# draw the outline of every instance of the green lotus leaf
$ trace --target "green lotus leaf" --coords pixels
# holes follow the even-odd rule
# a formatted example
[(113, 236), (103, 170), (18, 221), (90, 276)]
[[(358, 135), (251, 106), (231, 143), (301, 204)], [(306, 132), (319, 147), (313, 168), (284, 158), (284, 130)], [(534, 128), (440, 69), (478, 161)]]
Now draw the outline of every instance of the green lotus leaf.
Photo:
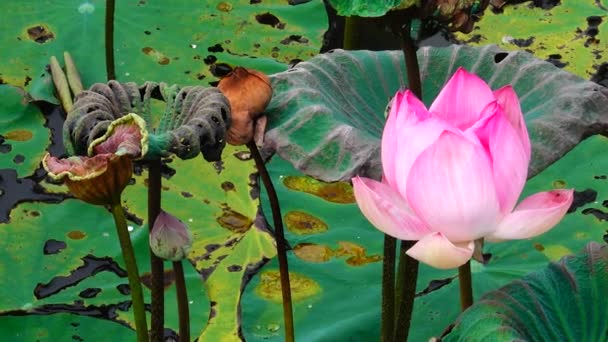
[(558, 4), (547, 9), (536, 7), (529, 1), (518, 4), (510, 4), (508, 0), (506, 5), (501, 8), (501, 13), (487, 11), (481, 20), (476, 24), (477, 28), (467, 35), (463, 34), (456, 34), (457, 40), (472, 45), (498, 44), (500, 48), (508, 50), (518, 50), (524, 49), (541, 59), (547, 60), (564, 69), (582, 77), (588, 79), (597, 72), (601, 64), (605, 63), (608, 52), (608, 27), (606, 23), (606, 17), (608, 9), (608, 0), (588, 1), (565, 0), (560, 2), (548, 1), (541, 1), (542, 4)]
[(608, 327), (608, 246), (592, 242), (579, 254), (564, 257), (557, 262), (552, 263), (544, 269), (530, 274), (499, 289), (486, 294), (460, 316), (451, 331), (441, 339), (444, 341), (459, 341), (482, 340), (489, 338), (496, 340), (556, 341), (560, 340), (583, 341), (600, 341), (607, 337)]
[[(321, 291), (314, 295), (294, 302), (294, 319), (296, 330), (296, 340), (315, 341), (377, 341), (380, 335), (381, 261), (373, 261), (374, 256), (383, 255), (383, 234), (372, 226), (363, 216), (355, 203), (341, 203), (329, 201), (317, 194), (293, 187), (289, 179), (303, 175), (287, 161), (275, 156), (267, 165), (276, 187), (283, 214), (295, 211), (304, 211), (327, 224), (327, 230), (313, 234), (302, 235), (286, 230), (286, 237), (294, 250), (288, 254), (290, 271), (305, 275), (321, 286)], [(472, 261), (473, 298), (479, 299), (483, 294), (495, 290), (532, 272), (545, 268), (547, 263), (580, 250), (591, 241), (603, 243), (608, 215), (608, 159), (606, 155), (608, 139), (601, 135), (595, 135), (583, 141), (567, 154), (527, 182), (521, 199), (538, 192), (559, 188), (575, 188), (575, 203), (563, 220), (555, 227), (546, 233), (530, 239), (485, 244), (484, 251), (490, 259), (485, 265)], [(427, 341), (434, 336), (439, 336), (448, 325), (456, 320), (460, 313), (459, 288), (456, 269), (440, 270), (421, 264), (409, 340), (414, 341)], [(244, 336), (247, 341), (284, 341), (281, 305), (260, 295), (257, 290), (264, 282), (263, 273), (278, 269), (277, 260), (271, 260), (251, 281), (242, 300), (242, 317)], [(363, 254), (355, 248), (343, 248), (345, 242), (360, 246), (371, 262), (359, 264), (343, 253), (350, 250), (355, 254)], [(269, 212), (268, 196), (262, 192), (263, 211)], [(336, 183), (328, 183), (334, 192)], [(310, 255), (300, 255), (305, 248)]]
[(32, 174), (37, 167), (50, 142), (50, 131), (43, 126), (46, 122), (44, 115), (33, 105), (29, 103), (29, 97), (19, 88), (7, 85), (0, 85), (0, 138), (0, 169), (15, 169), (19, 177), (24, 177)]
[[(408, 85), (402, 53), (398, 51), (385, 51), (381, 52), (336, 50), (302, 63), (291, 69), (271, 76), (274, 94), (266, 113), (269, 117), (269, 129), (266, 135), (266, 149), (277, 153), (305, 173), (326, 181), (347, 180), (357, 174), (370, 176), (379, 179), (381, 173), (380, 152), (380, 139), (385, 122), (384, 111), (396, 91)], [(587, 81), (537, 59), (527, 52), (505, 52), (494, 46), (477, 47), (451, 46), (443, 48), (426, 47), (419, 50), (418, 55), (422, 77), (424, 102), (429, 106), (441, 89), (458, 67), (462, 67), (486, 80), (493, 90), (510, 83), (519, 96), (533, 146), (533, 153), (528, 176), (535, 175), (562, 156), (587, 136), (598, 133), (608, 124), (608, 90), (595, 83)]]
[[(183, 159), (195, 158), (200, 152), (207, 160), (218, 160), (226, 143), (224, 138), (227, 128), (230, 124), (230, 106), (226, 97), (216, 88), (206, 88), (198, 86), (181, 87), (176, 85), (171, 86), (149, 82), (140, 88), (133, 82), (122, 84), (116, 81), (110, 81), (106, 84), (98, 83), (77, 96), (73, 108), (68, 114), (64, 126), (64, 140), (69, 154), (86, 155), (89, 147), (93, 141), (104, 134), (113, 121), (129, 113), (135, 113), (144, 118), (148, 127), (150, 145), (145, 159), (166, 157), (173, 153)], [(154, 115), (155, 111), (150, 108), (154, 95), (166, 102), (166, 109), (162, 115)]]
[(362, 0), (330, 0), (329, 2), (339, 15), (344, 16), (376, 17), (381, 16), (394, 9), (400, 8), (404, 9), (413, 6), (419, 5), (420, 0), (368, 0), (370, 1)]
[[(286, 0), (267, 0), (256, 2), (248, 0), (176, 0), (169, 3), (157, 0), (117, 2), (115, 12), (115, 32), (114, 36), (116, 77), (120, 82), (133, 82), (140, 84), (150, 80), (169, 84), (192, 85), (207, 85), (214, 82), (224, 69), (238, 65), (259, 70), (266, 73), (273, 73), (285, 70), (289, 61), (307, 59), (318, 53), (328, 24), (323, 3), (318, 0), (291, 6)], [(0, 46), (6, 47), (0, 55), (3, 62), (0, 66), (0, 82), (22, 87), (32, 93), (32, 97), (56, 103), (50, 78), (45, 69), (51, 56), (57, 56), (61, 62), (64, 50), (71, 53), (80, 72), (85, 87), (97, 82), (106, 82), (104, 45), (105, 1), (84, 1), (58, 0), (50, 3), (40, 0), (26, 2), (6, 1), (2, 3), (2, 10), (10, 15), (0, 22)]]

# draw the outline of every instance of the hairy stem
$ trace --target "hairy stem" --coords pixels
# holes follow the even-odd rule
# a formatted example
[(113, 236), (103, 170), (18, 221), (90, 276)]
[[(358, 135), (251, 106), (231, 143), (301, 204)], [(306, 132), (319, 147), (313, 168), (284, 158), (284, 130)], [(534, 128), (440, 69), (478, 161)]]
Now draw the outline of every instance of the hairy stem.
[(396, 305), (398, 312), (395, 327), (395, 341), (407, 341), (411, 320), (414, 303), (418, 273), (419, 262), (405, 253), (405, 252), (414, 245), (415, 241), (409, 241), (403, 240), (400, 245), (399, 256), (399, 262), (397, 278), (396, 301)]
[(115, 0), (106, 0), (105, 25), (105, 46), (106, 66), (107, 80), (113, 80), (116, 78), (115, 73), (114, 48), (114, 22), (115, 4)]
[(393, 340), (395, 317), (395, 265), (396, 239), (390, 236), (385, 234), (384, 237), (383, 261), (382, 272), (382, 297), (381, 318), (382, 322), (381, 329), (381, 342), (392, 342)]
[(271, 207), (276, 239), (277, 251), (280, 273), (281, 290), (283, 301), (283, 309), (285, 328), (285, 341), (290, 342), (295, 341), (294, 330), (290, 284), (286, 251), (287, 249), (282, 222), (282, 216), (280, 210), (278, 198), (276, 192), (264, 163), (253, 139), (247, 145), (251, 152), (256, 164), (257, 168), (268, 194)]
[(470, 265), (470, 260), (466, 263), (458, 268), (458, 273), (460, 292), (460, 296), (461, 308), (463, 312), (465, 310), (473, 304), (472, 283), (472, 279)]
[(138, 342), (148, 342), (148, 334), (144, 302), (142, 289), (139, 277), (139, 273), (135, 258), (134, 251), (132, 246), (125, 216), (119, 200), (115, 203), (111, 205), (111, 210), (114, 218), (122, 252), (127, 271), (131, 295)]
[(174, 261), (173, 264), (173, 269), (175, 277), (176, 290), (177, 294), (177, 299), (179, 322), (179, 337), (180, 341), (185, 342), (190, 342), (190, 326), (189, 322), (190, 318), (189, 311), (187, 290), (185, 282), (184, 272), (183, 268), (182, 261)]
[[(150, 250), (151, 278), (151, 309), (152, 313), (151, 322), (151, 342), (162, 342), (164, 337), (164, 269), (163, 260), (158, 257)], [(149, 160), (148, 189), (148, 219), (149, 231), (150, 233), (157, 217), (160, 212), (161, 204), (161, 163), (160, 159)]]

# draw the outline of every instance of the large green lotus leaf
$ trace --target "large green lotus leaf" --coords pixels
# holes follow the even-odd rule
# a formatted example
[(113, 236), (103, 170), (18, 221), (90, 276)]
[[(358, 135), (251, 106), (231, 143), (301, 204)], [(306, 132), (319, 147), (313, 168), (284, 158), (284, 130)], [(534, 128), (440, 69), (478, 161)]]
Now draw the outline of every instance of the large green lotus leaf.
[(486, 11), (481, 21), (476, 24), (476, 29), (467, 35), (459, 33), (455, 35), (458, 40), (473, 45), (497, 44), (502, 48), (509, 50), (525, 49), (540, 58), (549, 60), (569, 71), (587, 79), (597, 72), (597, 68), (606, 61), (608, 34), (606, 19), (608, 0), (562, 0), (558, 5), (547, 10), (531, 5), (531, 2), (506, 6), (502, 8), (503, 13), (496, 14), (491, 11)]
[[(299, 64), (295, 68), (271, 76), (274, 95), (267, 111), (270, 125), (266, 138), (266, 147), (288, 160), (305, 173), (326, 181), (347, 180), (358, 173), (379, 179), (381, 171), (380, 156), (380, 139), (385, 121), (384, 114), (387, 104), (398, 89), (407, 86), (407, 78), (402, 53), (398, 51), (385, 51), (381, 52), (336, 50)], [(528, 175), (535, 175), (566, 153), (585, 137), (599, 132), (608, 125), (608, 90), (595, 83), (584, 80), (522, 51), (506, 53), (495, 46), (473, 47), (455, 45), (443, 48), (426, 47), (419, 50), (418, 56), (422, 78), (424, 103), (430, 105), (441, 89), (458, 67), (463, 67), (485, 79), (493, 90), (511, 83), (519, 96), (533, 145), (533, 153)]]
[(591, 242), (581, 254), (564, 257), (557, 262), (551, 263), (545, 269), (532, 273), (497, 290), (486, 294), (473, 306), (463, 313), (458, 319), (453, 330), (442, 340), (451, 341), (483, 340), (491, 337), (495, 340), (555, 341), (564, 339), (574, 341), (603, 341), (608, 335), (608, 247)]
[[(0, 273), (12, 275), (4, 278), (0, 291), (0, 316), (36, 315), (65, 312), (111, 320), (126, 326), (132, 326), (132, 315), (125, 303), (131, 298), (118, 288), (127, 282), (119, 246), (115, 236), (112, 217), (107, 210), (69, 198), (59, 204), (23, 203), (12, 209), (9, 222), (0, 226), (0, 237), (7, 245), (0, 253)], [(220, 340), (238, 340), (240, 326), (239, 315), (240, 295), (251, 274), (276, 254), (272, 236), (266, 230), (264, 218), (257, 216), (259, 201), (254, 164), (245, 148), (228, 147), (224, 151), (222, 163), (206, 163), (202, 157), (186, 161), (176, 159), (164, 167), (168, 178), (163, 181), (163, 208), (184, 221), (191, 229), (195, 240), (188, 259), (194, 267), (186, 267), (193, 334), (200, 334), (201, 339)], [(124, 205), (133, 228), (132, 237), (142, 278), (146, 279), (149, 268), (148, 245), (146, 222), (146, 172), (134, 178), (134, 184), (127, 187), (124, 194)], [(177, 330), (177, 313), (174, 303), (175, 293), (173, 285), (166, 292), (167, 327)], [(57, 195), (64, 188), (41, 182), (41, 191), (47, 188)], [(4, 325), (0, 317), (0, 332), (11, 326)], [(56, 336), (60, 331), (53, 331), (51, 335)], [(124, 329), (127, 337), (132, 332)]]
[[(133, 81), (140, 84), (147, 80), (187, 85), (218, 80), (209, 71), (211, 64), (219, 65), (219, 70), (223, 69), (221, 63), (251, 67), (269, 73), (284, 70), (287, 62), (296, 59), (307, 59), (319, 51), (327, 24), (327, 19), (322, 2), (316, 1), (293, 6), (282, 0), (266, 0), (257, 4), (246, 0), (221, 1), (217, 0), (179, 0), (168, 3), (158, 0), (141, 1), (120, 1), (116, 3), (115, 18), (115, 54), (117, 79), (124, 82)], [(10, 1), (2, 3), (2, 11), (10, 14), (0, 22), (0, 45), (6, 47), (0, 51), (0, 82), (27, 88), (34, 98), (53, 101), (53, 90), (45, 69), (51, 55), (61, 57), (64, 51), (69, 51), (77, 64), (85, 85), (105, 81), (104, 25), (105, 1), (83, 1), (63, 0), (50, 3), (40, 0), (26, 2)]]
[(31, 174), (38, 166), (40, 160), (46, 151), (46, 148), (50, 142), (50, 135), (49, 130), (44, 127), (45, 121), (44, 115), (34, 106), (28, 103), (29, 100), (27, 96), (21, 89), (7, 85), (0, 85), (0, 120), (0, 169), (4, 169), (11, 168), (16, 170), (18, 176), (23, 177)]
[[(284, 217), (295, 211), (305, 212), (327, 224), (327, 230), (315, 233), (309, 230), (315, 221), (309, 218), (302, 223), (305, 234), (296, 234), (287, 228), (286, 236), (293, 250), (288, 254), (290, 271), (304, 276), (319, 284), (320, 292), (299, 298), (294, 304), (296, 339), (310, 341), (370, 341), (378, 339), (380, 326), (381, 263), (375, 256), (382, 255), (383, 235), (367, 222), (350, 196), (350, 203), (335, 200), (342, 197), (340, 189), (348, 195), (348, 188), (336, 187), (337, 182), (329, 187), (321, 187), (318, 182), (305, 178), (300, 182), (293, 182), (294, 178), (303, 176), (285, 160), (275, 157), (267, 164), (276, 185)], [(485, 293), (499, 288), (533, 271), (546, 267), (547, 263), (582, 249), (590, 241), (602, 241), (606, 228), (608, 189), (608, 158), (605, 152), (608, 147), (608, 138), (598, 135), (585, 140), (562, 158), (529, 181), (522, 195), (522, 199), (534, 193), (563, 187), (576, 189), (575, 204), (568, 215), (552, 230), (532, 239), (498, 243), (487, 243), (484, 252), (491, 256), (487, 264), (472, 263), (474, 297), (479, 298)], [(427, 341), (430, 337), (439, 335), (459, 314), (457, 270), (437, 270), (421, 264), (410, 337), (411, 341)], [(249, 341), (283, 341), (281, 304), (268, 299), (259, 292), (265, 272), (278, 269), (277, 263), (273, 260), (254, 277), (246, 290), (242, 305), (244, 337)], [(358, 244), (362, 249), (349, 254), (344, 252), (344, 242)], [(267, 198), (263, 192), (262, 199), (264, 213), (270, 213)], [(317, 193), (334, 201), (330, 202), (310, 193)], [(306, 188), (296, 192), (294, 183)]]

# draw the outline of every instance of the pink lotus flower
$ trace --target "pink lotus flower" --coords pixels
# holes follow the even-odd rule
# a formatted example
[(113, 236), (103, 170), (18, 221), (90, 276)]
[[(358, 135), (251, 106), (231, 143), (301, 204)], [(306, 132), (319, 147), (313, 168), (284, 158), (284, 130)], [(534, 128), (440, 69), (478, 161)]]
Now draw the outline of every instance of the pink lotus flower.
[(384, 175), (382, 183), (363, 177), (353, 177), (354, 193), (359, 207), (368, 220), (382, 232), (402, 240), (420, 240), (405, 253), (436, 268), (453, 268), (465, 264), (472, 256), (474, 240), (484, 237), (490, 241), (531, 238), (547, 231), (560, 221), (572, 203), (574, 190), (556, 190), (534, 194), (515, 206), (525, 184), (531, 152), (530, 141), (517, 96), (509, 85), (493, 92), (484, 81), (460, 67), (447, 83), (429, 109), (408, 90), (397, 92), (382, 137), (382, 162)]

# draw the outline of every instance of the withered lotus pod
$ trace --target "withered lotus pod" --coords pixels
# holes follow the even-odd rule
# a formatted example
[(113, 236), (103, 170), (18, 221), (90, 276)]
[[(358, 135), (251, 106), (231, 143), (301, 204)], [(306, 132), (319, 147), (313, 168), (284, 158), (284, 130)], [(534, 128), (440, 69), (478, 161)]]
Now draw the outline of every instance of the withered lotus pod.
[[(129, 113), (136, 113), (144, 119), (150, 133), (148, 149), (144, 159), (152, 159), (164, 157), (174, 154), (183, 159), (195, 158), (201, 152), (205, 159), (211, 161), (219, 160), (225, 143), (225, 133), (230, 124), (230, 106), (225, 96), (217, 88), (194, 86), (182, 87), (175, 85), (169, 86), (163, 83), (146, 82), (141, 88), (131, 82), (122, 84), (116, 81), (110, 81), (106, 84), (97, 83), (77, 96), (72, 110), (67, 116), (64, 126), (64, 141), (69, 154), (74, 155), (90, 154), (94, 151), (88, 150), (91, 143), (104, 134), (112, 121)], [(166, 107), (163, 113), (152, 113), (151, 103), (154, 99), (166, 102)]]
[(232, 116), (232, 123), (226, 134), (227, 142), (233, 145), (241, 145), (247, 143), (253, 138), (255, 122), (260, 117), (272, 98), (272, 89), (269, 78), (264, 74), (256, 70), (240, 67), (236, 67), (232, 72), (220, 80), (218, 87), (228, 99), (230, 103)]
[(128, 114), (108, 124), (106, 133), (91, 144), (91, 149), (95, 151), (93, 157), (81, 156), (72, 156), (65, 159), (59, 159), (48, 154), (44, 158), (42, 163), (51, 178), (55, 180), (64, 181), (74, 196), (88, 203), (98, 205), (109, 205), (119, 203), (121, 193), (127, 185), (133, 173), (132, 159), (138, 158), (144, 155), (147, 149), (147, 133), (144, 120), (134, 114)]

